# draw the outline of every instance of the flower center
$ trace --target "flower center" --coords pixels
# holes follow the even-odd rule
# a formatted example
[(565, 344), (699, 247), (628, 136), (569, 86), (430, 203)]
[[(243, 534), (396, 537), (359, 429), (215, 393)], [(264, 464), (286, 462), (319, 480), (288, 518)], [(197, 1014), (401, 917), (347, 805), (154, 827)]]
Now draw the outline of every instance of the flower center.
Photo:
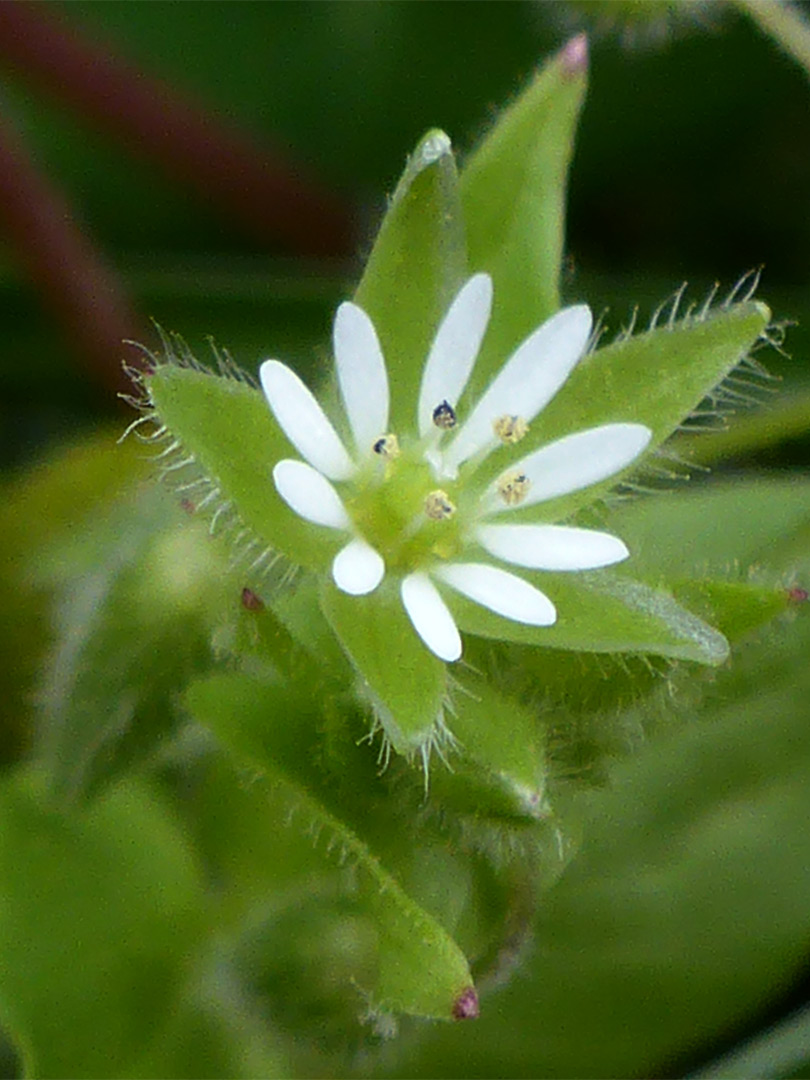
[(409, 573), (439, 559), (453, 558), (462, 550), (461, 529), (457, 512), (460, 494), (457, 485), (447, 484), (448, 490), (437, 489), (431, 469), (421, 456), (423, 447), (401, 447), (396, 435), (389, 433), (375, 441), (374, 448), (379, 460), (358, 479), (354, 492), (345, 499), (345, 505), (359, 534), (382, 555), (388, 568), (394, 572)]

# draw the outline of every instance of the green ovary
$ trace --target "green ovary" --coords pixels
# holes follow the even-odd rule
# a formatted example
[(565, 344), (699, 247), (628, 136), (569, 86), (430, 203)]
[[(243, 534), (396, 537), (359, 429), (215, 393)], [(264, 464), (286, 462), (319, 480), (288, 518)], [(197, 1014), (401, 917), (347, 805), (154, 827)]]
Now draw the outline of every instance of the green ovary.
[[(457, 557), (463, 546), (459, 512), (441, 520), (431, 520), (425, 513), (426, 498), (439, 487), (426, 464), (404, 458), (376, 463), (375, 471), (360, 480), (353, 494), (345, 498), (345, 504), (359, 534), (382, 555), (389, 570), (395, 573), (410, 573), (436, 561)], [(458, 505), (457, 485), (443, 483), (442, 487), (453, 504)]]

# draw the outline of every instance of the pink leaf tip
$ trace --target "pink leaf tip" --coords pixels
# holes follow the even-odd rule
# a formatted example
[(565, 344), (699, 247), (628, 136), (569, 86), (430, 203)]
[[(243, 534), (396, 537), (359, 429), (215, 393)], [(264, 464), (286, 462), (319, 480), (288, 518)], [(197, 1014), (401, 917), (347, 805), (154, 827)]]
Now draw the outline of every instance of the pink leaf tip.
[(573, 77), (582, 73), (588, 68), (588, 41), (586, 33), (581, 33), (568, 41), (561, 51), (560, 56), (563, 69), (566, 74)]
[(454, 1020), (476, 1019), (479, 1015), (479, 1003), (477, 993), (474, 987), (471, 986), (464, 990), (454, 1003), (452, 1009), (452, 1016)]

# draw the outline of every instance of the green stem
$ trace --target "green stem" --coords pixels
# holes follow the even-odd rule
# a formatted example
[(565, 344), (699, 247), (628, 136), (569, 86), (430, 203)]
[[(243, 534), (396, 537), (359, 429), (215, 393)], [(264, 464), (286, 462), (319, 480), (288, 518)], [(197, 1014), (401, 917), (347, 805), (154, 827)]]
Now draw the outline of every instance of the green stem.
[(783, 0), (733, 0), (737, 7), (747, 14), (764, 33), (775, 41), (802, 66), (806, 74), (810, 77), (810, 26), (796, 6)]

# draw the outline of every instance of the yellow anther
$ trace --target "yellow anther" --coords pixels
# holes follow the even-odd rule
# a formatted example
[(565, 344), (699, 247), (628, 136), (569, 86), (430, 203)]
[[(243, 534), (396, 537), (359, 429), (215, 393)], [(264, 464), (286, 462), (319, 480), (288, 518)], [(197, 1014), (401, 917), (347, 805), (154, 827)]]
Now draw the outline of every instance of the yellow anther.
[(529, 430), (529, 426), (523, 418), (517, 415), (504, 415), (497, 418), (493, 423), (493, 429), (497, 437), (504, 443), (516, 443), (523, 439)]
[(394, 459), (400, 455), (400, 449), (397, 435), (390, 433), (377, 439), (373, 445), (373, 449), (375, 453), (386, 459)]
[(516, 470), (503, 475), (498, 482), (497, 491), (507, 506), (516, 506), (523, 502), (531, 486), (531, 481), (525, 474)]
[(433, 520), (444, 520), (453, 516), (456, 510), (455, 504), (451, 501), (446, 492), (439, 490), (435, 490), (426, 495), (424, 506), (424, 511), (427, 517)]

